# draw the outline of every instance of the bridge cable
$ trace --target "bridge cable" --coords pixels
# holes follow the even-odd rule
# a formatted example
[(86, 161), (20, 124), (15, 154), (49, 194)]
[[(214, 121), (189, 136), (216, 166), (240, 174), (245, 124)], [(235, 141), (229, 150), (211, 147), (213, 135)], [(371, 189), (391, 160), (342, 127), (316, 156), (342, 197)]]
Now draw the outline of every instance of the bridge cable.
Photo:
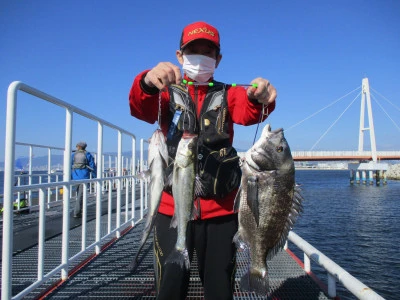
[(380, 103), (374, 96), (374, 95), (371, 94), (371, 97), (378, 105), (391, 121), (400, 132), (400, 128), (390, 116), (383, 107)]
[(388, 99), (380, 93), (371, 87), (369, 88), (374, 91), (374, 92), (378, 94), (383, 98), (390, 104), (394, 107), (399, 111), (400, 111), (400, 108), (398, 107), (394, 104)]
[(309, 151), (312, 151), (314, 148), (322, 139), (329, 131), (339, 120), (344, 114), (348, 109), (357, 99), (361, 94), (361, 92), (360, 91), (357, 95), (345, 109), (339, 116), (331, 125), (325, 132), (317, 141), (311, 148)]
[(336, 100), (330, 104), (314, 113), (302, 120), (286, 129), (285, 128), (285, 132), (286, 132), (295, 127), (299, 125), (305, 121), (309, 119), (326, 109), (332, 106), (336, 103), (338, 102), (349, 95), (358, 90), (362, 88), (361, 87), (357, 87), (357, 88), (341, 97)]

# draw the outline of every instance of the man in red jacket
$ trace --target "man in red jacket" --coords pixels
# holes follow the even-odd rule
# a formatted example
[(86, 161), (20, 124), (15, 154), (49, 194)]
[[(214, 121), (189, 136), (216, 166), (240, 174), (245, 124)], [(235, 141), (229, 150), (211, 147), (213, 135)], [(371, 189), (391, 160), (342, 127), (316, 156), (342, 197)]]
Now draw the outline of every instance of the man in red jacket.
[[(219, 34), (216, 28), (204, 22), (196, 22), (186, 26), (183, 30), (180, 42), (180, 49), (176, 51), (176, 57), (185, 74), (182, 79), (180, 67), (170, 62), (161, 62), (152, 69), (144, 71), (136, 76), (129, 94), (130, 115), (149, 123), (158, 122), (166, 138), (171, 163), (176, 155), (176, 148), (185, 130), (198, 135), (198, 174), (205, 191), (194, 200), (198, 216), (189, 224), (187, 232), (187, 245), (191, 261), (194, 249), (197, 257), (199, 273), (204, 289), (205, 299), (232, 299), (235, 275), (236, 248), (232, 240), (238, 228), (237, 214), (234, 210), (233, 205), (241, 175), (236, 151), (232, 146), (234, 133), (233, 129), (234, 123), (242, 125), (252, 125), (263, 121), (275, 109), (276, 90), (268, 80), (260, 77), (252, 80), (247, 88), (225, 84), (214, 80), (213, 75), (221, 60)], [(169, 227), (174, 211), (174, 200), (170, 189), (165, 188), (162, 197), (154, 229), (155, 270), (158, 299), (185, 299), (189, 281), (189, 271), (176, 264), (164, 264), (169, 254), (174, 248), (177, 237), (176, 229)], [(166, 172), (173, 172), (171, 168)]]

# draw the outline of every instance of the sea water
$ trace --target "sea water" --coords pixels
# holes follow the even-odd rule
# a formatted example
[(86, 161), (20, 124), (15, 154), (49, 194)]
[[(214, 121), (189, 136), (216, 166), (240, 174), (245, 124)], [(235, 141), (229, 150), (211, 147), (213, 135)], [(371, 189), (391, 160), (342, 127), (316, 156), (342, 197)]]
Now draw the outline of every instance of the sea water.
[[(380, 184), (379, 186), (366, 184), (350, 184), (349, 170), (296, 170), (296, 180), (302, 190), (304, 198), (304, 211), (292, 230), (352, 275), (386, 299), (397, 299), (400, 294), (400, 258), (398, 251), (400, 224), (399, 220), (400, 212), (400, 181), (388, 180), (387, 185)], [(338, 284), (338, 294), (343, 299), (356, 299), (353, 295)], [(325, 272), (321, 272), (312, 262), (312, 271), (322, 278), (326, 277)], [(302, 254), (297, 253), (302, 260)]]

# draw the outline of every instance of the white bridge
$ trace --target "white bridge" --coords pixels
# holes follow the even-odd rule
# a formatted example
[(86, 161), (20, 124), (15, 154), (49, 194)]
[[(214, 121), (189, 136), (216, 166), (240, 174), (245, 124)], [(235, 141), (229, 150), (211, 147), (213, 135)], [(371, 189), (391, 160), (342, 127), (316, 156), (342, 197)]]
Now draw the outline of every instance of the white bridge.
[[(374, 154), (372, 151), (292, 151), (292, 154), (294, 161), (354, 161), (358, 161), (373, 160)], [(386, 160), (400, 160), (400, 151), (376, 151), (375, 153), (377, 161)]]

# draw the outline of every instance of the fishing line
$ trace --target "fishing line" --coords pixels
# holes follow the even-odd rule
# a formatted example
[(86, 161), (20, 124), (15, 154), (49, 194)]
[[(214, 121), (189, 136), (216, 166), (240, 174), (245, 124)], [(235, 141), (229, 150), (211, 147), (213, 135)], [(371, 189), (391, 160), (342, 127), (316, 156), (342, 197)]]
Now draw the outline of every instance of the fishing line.
[[(183, 85), (203, 86), (207, 86), (211, 87), (217, 85), (221, 85), (233, 87), (252, 87), (257, 88), (258, 84), (255, 83), (251, 84), (240, 84), (234, 83), (228, 84), (224, 83), (204, 82), (195, 82), (184, 80), (182, 82)], [(253, 144), (255, 143), (259, 127), (259, 126), (262, 121), (263, 116), (267, 116), (267, 118), (269, 114), (268, 111), (268, 107), (267, 107), (263, 104), (262, 103), (262, 108), (254, 137)], [(266, 113), (265, 111), (266, 108)]]
[(268, 107), (267, 110), (266, 115), (264, 112), (265, 108), (265, 104), (262, 104), (262, 109), (260, 113), (259, 121), (258, 121), (255, 134), (253, 142), (253, 146), (255, 143), (256, 139), (260, 123), (262, 122), (262, 118), (264, 115), (268, 117)]
[[(225, 83), (203, 82), (198, 82), (188, 81), (185, 79), (181, 81), (183, 85), (204, 86), (208, 86), (221, 85), (235, 87), (239, 86), (242, 87), (252, 87), (257, 88), (259, 84), (255, 83), (251, 84), (233, 83), (229, 84)], [(158, 128), (160, 129), (161, 119), (161, 93), (165, 90), (163, 89), (158, 92), (158, 121), (157, 119), (158, 124)], [(263, 106), (263, 110), (261, 113), (260, 118), (258, 122), (259, 124), (261, 121), (261, 119), (264, 114), (264, 104)], [(267, 115), (268, 117), (268, 113), (267, 111)]]
[(158, 125), (158, 129), (161, 129), (161, 105), (162, 97), (161, 95), (164, 89), (160, 90), (159, 91), (158, 107), (158, 121), (157, 119)]
[(223, 83), (205, 82), (195, 82), (184, 80), (181, 82), (185, 85), (202, 86), (209, 86), (211, 87), (217, 85), (222, 85), (234, 87), (240, 86), (241, 87), (252, 87), (256, 88), (259, 86), (256, 84), (241, 84), (233, 83), (229, 84)]

